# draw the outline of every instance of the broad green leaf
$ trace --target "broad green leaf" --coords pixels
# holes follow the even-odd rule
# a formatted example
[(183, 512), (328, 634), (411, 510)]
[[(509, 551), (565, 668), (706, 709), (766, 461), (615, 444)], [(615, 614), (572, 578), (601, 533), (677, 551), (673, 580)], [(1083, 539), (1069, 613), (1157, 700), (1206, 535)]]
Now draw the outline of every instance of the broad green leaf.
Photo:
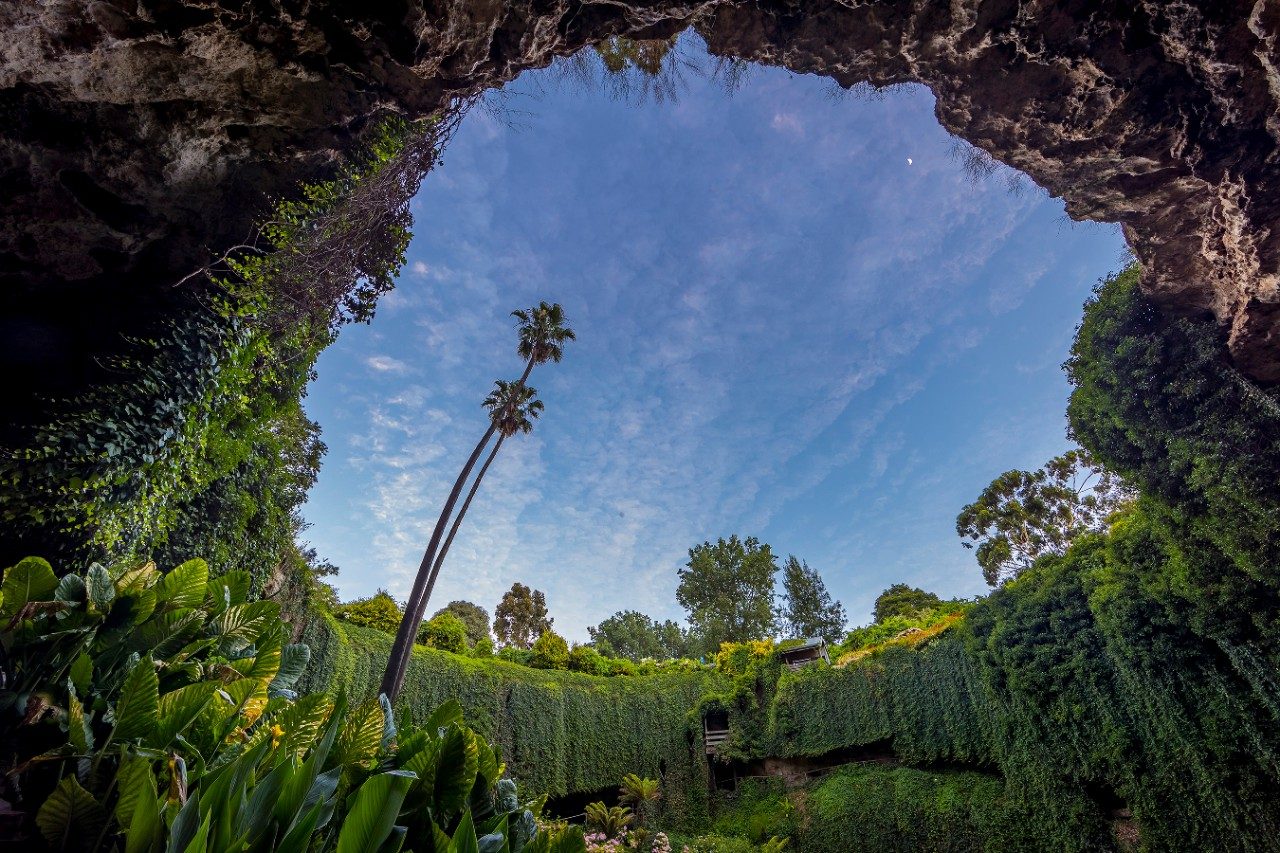
[(369, 702), (353, 708), (347, 715), (336, 749), (336, 759), (339, 764), (371, 765), (376, 758), (381, 744), (384, 722), (382, 708), (376, 703)]
[(252, 847), (272, 825), (271, 820), (273, 809), (287, 781), (298, 770), (297, 766), (289, 762), (285, 762), (278, 765), (256, 782), (244, 807), (238, 816), (234, 832), (235, 837), (244, 839), (248, 847)]
[(310, 845), (312, 834), (317, 830), (320, 816), (324, 806), (318, 803), (304, 813), (275, 848), (275, 853), (306, 853)]
[(157, 675), (150, 657), (142, 657), (128, 674), (115, 707), (115, 727), (113, 738), (119, 742), (152, 735), (159, 725), (159, 688)]
[(193, 722), (197, 719), (212, 698), (218, 687), (215, 683), (205, 682), (186, 686), (167, 693), (160, 697), (158, 706), (159, 722), (148, 742), (150, 746), (157, 748), (165, 748)]
[(169, 610), (194, 608), (200, 606), (204, 601), (208, 585), (208, 567), (204, 560), (194, 559), (182, 564), (166, 574), (157, 587), (157, 596), (159, 603)]
[(471, 813), (467, 811), (463, 815), (461, 820), (453, 835), (452, 846), (456, 853), (479, 853), (478, 841)]
[(79, 784), (73, 774), (64, 777), (37, 812), (36, 822), (42, 834), (54, 849), (63, 849), (80, 846), (78, 841), (87, 837), (94, 838), (102, 828), (107, 816), (101, 804)]
[(246, 678), (261, 682), (266, 686), (274, 680), (279, 670), (282, 654), (282, 631), (278, 628), (268, 628), (258, 639), (256, 653), (253, 657), (235, 661), (230, 665)]
[(170, 827), (169, 834), (169, 842), (166, 849), (166, 853), (183, 853), (194, 838), (200, 826), (201, 814), (201, 799), (199, 790), (193, 792), (186, 802), (179, 810)]
[(209, 587), (209, 609), (212, 614), (219, 614), (230, 607), (241, 604), (247, 601), (253, 578), (245, 571), (233, 571), (211, 579)]
[(136, 756), (128, 756), (123, 760), (117, 773), (116, 782), (119, 795), (115, 808), (115, 816), (120, 826), (129, 827), (135, 810), (143, 799), (154, 800), (157, 796), (155, 779), (152, 770), (150, 761)]
[(402, 825), (394, 825), (388, 836), (378, 849), (377, 853), (400, 853), (403, 847), (408, 831), (407, 827)]
[(461, 723), (463, 719), (463, 710), (461, 704), (455, 699), (449, 699), (436, 708), (428, 719), (424, 727), (433, 737), (443, 736), (441, 731), (455, 723)]
[(91, 611), (104, 615), (108, 613), (116, 597), (116, 588), (106, 568), (98, 564), (93, 564), (88, 570), (85, 580), (87, 595)]
[(315, 744), (319, 738), (321, 728), (329, 718), (333, 708), (332, 701), (324, 694), (310, 694), (300, 698), (281, 711), (274, 721), (285, 731), (280, 740), (280, 750), (287, 752), (299, 752)]
[(390, 771), (372, 776), (355, 792), (354, 803), (348, 812), (338, 836), (337, 853), (367, 853), (378, 850), (391, 833), (404, 798), (415, 778), (413, 774), (402, 771)]
[(49, 563), (41, 558), (28, 557), (6, 571), (0, 590), (2, 597), (0, 601), (0, 619), (8, 620), (29, 602), (47, 600), (54, 592), (58, 585), (58, 581)]
[(483, 779), (486, 787), (492, 789), (500, 777), (499, 765), (495, 753), (488, 743), (482, 738), (476, 737), (477, 751), (477, 768), (478, 776)]
[[(303, 761), (299, 772), (290, 777), (277, 803), (273, 814), (278, 823), (285, 827), (298, 814), (306, 811), (313, 805), (322, 802), (332, 795), (342, 771), (341, 766), (334, 768), (338, 772), (333, 775), (333, 789), (327, 789), (328, 782), (321, 783), (318, 777), (336, 737), (341, 722), (335, 714), (329, 721), (323, 737), (316, 743), (314, 737), (307, 742), (316, 744), (307, 759)], [(287, 739), (293, 735), (288, 726), (300, 724), (290, 716), (300, 705), (314, 698), (308, 696), (282, 714)], [(309, 715), (303, 725), (310, 727), (312, 719)], [(326, 704), (322, 707), (327, 708), (327, 697), (323, 697)]]
[(86, 586), (83, 578), (75, 574), (68, 574), (59, 581), (54, 593), (55, 599), (68, 604), (83, 604), (87, 598)]
[(247, 603), (234, 605), (221, 614), (215, 623), (217, 634), (223, 638), (223, 647), (229, 651), (235, 651), (252, 643), (266, 627), (279, 619), (279, 605), (266, 600)]
[(281, 649), (281, 660), (278, 672), (271, 686), (278, 688), (288, 688), (293, 686), (305, 671), (310, 659), (310, 647), (305, 644), (288, 644)]
[(158, 850), (163, 837), (163, 821), (161, 817), (159, 800), (154, 796), (143, 796), (134, 810), (126, 832), (125, 845), (125, 853), (151, 853)]
[(402, 769), (414, 772), (418, 777), (418, 781), (415, 785), (415, 789), (419, 788), (425, 792), (427, 796), (433, 795), (437, 770), (442, 742), (438, 740), (431, 740), (401, 764)]
[(189, 844), (183, 849), (183, 853), (206, 853), (210, 828), (212, 813), (206, 815), (199, 828)]
[(92, 732), (85, 718), (83, 707), (73, 688), (69, 693), (67, 722), (68, 728), (68, 738), (77, 753), (84, 755), (89, 753), (93, 746), (93, 739)]
[(130, 591), (129, 596), (133, 601), (133, 605), (131, 623), (136, 626), (145, 622), (154, 612), (157, 602), (154, 590), (148, 589)]
[(128, 592), (139, 592), (153, 586), (160, 578), (160, 574), (157, 570), (154, 563), (150, 562), (142, 566), (123, 571), (116, 580), (116, 588), (122, 594)]
[(81, 652), (69, 669), (69, 677), (77, 692), (81, 694), (88, 694), (91, 684), (93, 669), (93, 660), (86, 652)]
[(437, 818), (450, 818), (464, 808), (478, 775), (478, 750), (474, 733), (469, 728), (454, 726), (443, 739), (438, 760), (434, 788), (434, 796)]

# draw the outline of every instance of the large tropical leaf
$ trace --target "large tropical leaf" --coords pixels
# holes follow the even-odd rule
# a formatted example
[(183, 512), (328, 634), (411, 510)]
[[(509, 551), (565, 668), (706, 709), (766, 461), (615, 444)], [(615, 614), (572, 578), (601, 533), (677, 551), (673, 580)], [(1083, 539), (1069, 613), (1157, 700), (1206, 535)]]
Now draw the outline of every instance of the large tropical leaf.
[(337, 853), (368, 853), (379, 850), (385, 840), (390, 836), (404, 798), (415, 778), (413, 773), (402, 771), (391, 771), (371, 776), (356, 792), (353, 805), (347, 814), (338, 837)]
[(159, 722), (148, 742), (150, 746), (162, 749), (168, 747), (171, 742), (199, 717), (214, 695), (218, 686), (210, 681), (186, 686), (167, 693), (160, 697), (158, 706)]
[(152, 735), (159, 725), (159, 685), (153, 662), (149, 656), (140, 658), (126, 677), (114, 713), (115, 727), (113, 738), (119, 742)]
[(427, 797), (433, 796), (440, 751), (443, 743), (438, 740), (430, 740), (401, 763), (401, 768), (413, 772), (418, 776), (418, 780), (414, 787), (423, 791)]
[(63, 778), (37, 812), (36, 822), (42, 834), (55, 850), (76, 849), (86, 847), (95, 840), (107, 817), (105, 809), (92, 795), (82, 787), (72, 774)]
[(29, 557), (7, 570), (0, 588), (0, 619), (9, 620), (29, 602), (47, 600), (54, 592), (58, 585), (58, 581), (49, 563), (41, 558)]
[(88, 601), (92, 611), (104, 615), (110, 611), (116, 597), (116, 590), (114, 582), (106, 568), (96, 563), (89, 568), (85, 580)]
[(434, 737), (442, 737), (446, 728), (452, 725), (463, 721), (463, 709), (458, 700), (451, 698), (436, 708), (428, 719), (423, 728)]
[(310, 846), (312, 834), (318, 829), (323, 804), (318, 803), (304, 813), (275, 848), (275, 853), (306, 853)]
[[(191, 843), (201, 826), (201, 817), (202, 813), (200, 791), (193, 792), (186, 802), (179, 810), (170, 827), (169, 840), (165, 853), (183, 853)], [(207, 825), (204, 830), (207, 838)]]
[(194, 559), (182, 564), (166, 574), (157, 587), (157, 601), (168, 610), (196, 608), (204, 602), (208, 584), (208, 567), (204, 560)]
[(454, 853), (479, 853), (478, 839), (470, 811), (464, 813), (458, 826), (453, 835), (451, 847)]
[(335, 761), (341, 765), (371, 766), (379, 751), (384, 727), (384, 717), (382, 707), (377, 702), (367, 702), (354, 708), (348, 713), (335, 750)]
[(299, 752), (315, 744), (319, 738), (321, 728), (330, 717), (333, 707), (332, 701), (326, 694), (309, 694), (300, 698), (279, 712), (271, 721), (284, 729), (280, 738), (279, 748), (282, 753)]
[(87, 652), (81, 652), (73, 662), (69, 670), (69, 677), (72, 684), (77, 691), (82, 694), (87, 694), (91, 685), (93, 669), (93, 660)]
[(55, 600), (72, 605), (83, 604), (87, 599), (87, 591), (84, 579), (76, 574), (67, 574), (59, 581), (54, 593)]
[(290, 644), (284, 646), (281, 650), (280, 666), (269, 688), (277, 690), (290, 688), (294, 685), (304, 672), (310, 659), (310, 647), (305, 644)]
[(453, 726), (445, 737), (442, 743), (437, 764), (434, 792), (437, 820), (450, 819), (464, 808), (478, 775), (478, 751), (475, 734), (468, 728), (461, 726)]
[(251, 644), (270, 625), (278, 621), (279, 613), (279, 604), (269, 601), (256, 601), (231, 606), (218, 617), (215, 623), (217, 633), (222, 638), (224, 651), (234, 652)]
[(116, 784), (119, 796), (114, 810), (118, 824), (126, 830), (126, 853), (149, 853), (158, 846), (162, 825), (155, 781), (150, 761), (137, 756), (129, 756), (123, 760), (116, 778)]
[(85, 755), (91, 751), (93, 746), (93, 737), (91, 729), (85, 716), (83, 707), (76, 694), (74, 687), (69, 691), (67, 715), (68, 739), (78, 754)]
[(230, 665), (246, 678), (262, 682), (265, 687), (273, 681), (278, 673), (282, 657), (282, 639), (283, 629), (280, 622), (267, 626), (262, 635), (258, 639), (256, 654), (252, 657), (235, 661)]
[(135, 755), (123, 758), (116, 777), (116, 785), (119, 795), (115, 808), (115, 815), (119, 824), (126, 827), (130, 824), (133, 814), (141, 800), (147, 797), (154, 799), (156, 795), (156, 785), (150, 761)]

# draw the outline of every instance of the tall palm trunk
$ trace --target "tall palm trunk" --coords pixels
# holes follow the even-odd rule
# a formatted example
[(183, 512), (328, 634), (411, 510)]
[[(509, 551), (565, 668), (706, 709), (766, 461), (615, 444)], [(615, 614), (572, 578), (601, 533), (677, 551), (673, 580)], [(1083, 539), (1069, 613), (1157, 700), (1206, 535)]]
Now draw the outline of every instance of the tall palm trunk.
[[(491, 420), (489, 427), (467, 461), (455, 482), (438, 519), (419, 567), (406, 609), (391, 649), (380, 692), (386, 695), (391, 702), (395, 701), (403, 683), (411, 653), (413, 644), (425, 605), (423, 594), (434, 567), (436, 555), (444, 530), (464, 485), (481, 453), (496, 430), (496, 423)], [(523, 386), (531, 372), (534, 362), (531, 357), (518, 384)]]
[(480, 469), (466, 498), (453, 521), (449, 533), (439, 551), (426, 586), (423, 598), (423, 614), (430, 599), (437, 578), (451, 545), (487, 471), (498, 454), (506, 436), (500, 432), (498, 438), (485, 462)]

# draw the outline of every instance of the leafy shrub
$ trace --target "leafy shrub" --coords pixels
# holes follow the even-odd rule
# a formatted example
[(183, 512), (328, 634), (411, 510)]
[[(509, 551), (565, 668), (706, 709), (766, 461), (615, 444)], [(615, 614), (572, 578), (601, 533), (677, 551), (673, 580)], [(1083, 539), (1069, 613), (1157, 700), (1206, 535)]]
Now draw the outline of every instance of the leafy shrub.
[(540, 669), (567, 669), (569, 661), (569, 648), (566, 640), (553, 631), (547, 630), (542, 633), (534, 643), (531, 650), (532, 654), (528, 662), (529, 666)]
[(588, 828), (601, 834), (606, 839), (615, 839), (622, 835), (625, 829), (632, 823), (634, 816), (629, 808), (622, 806), (608, 806), (602, 802), (592, 802), (585, 807), (585, 817)]
[(570, 651), (567, 663), (567, 670), (598, 676), (607, 676), (609, 672), (608, 660), (601, 655), (593, 646), (575, 644)]
[(477, 658), (486, 658), (493, 657), (495, 653), (492, 639), (486, 635), (479, 638), (470, 651), (471, 656)]
[(380, 589), (373, 596), (340, 605), (335, 612), (336, 617), (355, 625), (371, 628), (395, 635), (403, 615), (401, 608), (386, 590)]
[(448, 611), (443, 611), (421, 626), (417, 638), (418, 642), (433, 648), (460, 654), (467, 650), (467, 640), (466, 627), (460, 618)]
[(58, 580), (48, 562), (29, 558), (6, 571), (0, 593), (0, 644), (9, 681), (0, 696), (0, 712), (20, 721), (21, 737), (5, 741), (6, 766), (19, 765), (17, 792), (43, 838), (53, 849), (87, 849), (245, 851), (399, 850), (410, 832), (425, 851), (583, 851), (582, 833), (565, 832), (556, 840), (535, 836), (540, 801), (520, 806), (491, 746), (464, 724), (457, 702), (438, 707), (421, 730), (397, 734), (386, 699), (348, 710), (321, 694), (296, 699), (289, 688), (307, 664), (307, 647), (283, 644), (284, 628), (274, 602), (244, 600), (251, 581), (246, 573), (229, 573), (211, 584), (203, 561), (191, 560), (166, 575), (151, 566), (107, 568), (97, 565)]

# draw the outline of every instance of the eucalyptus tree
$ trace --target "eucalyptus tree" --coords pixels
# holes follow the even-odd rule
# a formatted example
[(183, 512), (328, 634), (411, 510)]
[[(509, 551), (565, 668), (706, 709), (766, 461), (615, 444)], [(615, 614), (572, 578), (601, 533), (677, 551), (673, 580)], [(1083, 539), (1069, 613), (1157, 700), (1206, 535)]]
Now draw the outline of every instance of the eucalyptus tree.
[[(462, 468), (440, 513), (416, 575), (402, 622), (395, 638), (381, 685), (381, 692), (393, 701), (397, 697), (406, 672), (418, 626), (426, 607), (426, 588), (431, 579), (442, 537), (465, 484), (489, 441), (498, 430), (498, 420), (491, 417), (489, 426)], [(562, 359), (564, 345), (576, 337), (569, 327), (562, 308), (558, 303), (543, 302), (529, 309), (513, 311), (518, 333), (517, 353), (525, 360), (525, 370), (515, 385), (523, 386), (536, 365), (548, 362), (558, 362)]]

